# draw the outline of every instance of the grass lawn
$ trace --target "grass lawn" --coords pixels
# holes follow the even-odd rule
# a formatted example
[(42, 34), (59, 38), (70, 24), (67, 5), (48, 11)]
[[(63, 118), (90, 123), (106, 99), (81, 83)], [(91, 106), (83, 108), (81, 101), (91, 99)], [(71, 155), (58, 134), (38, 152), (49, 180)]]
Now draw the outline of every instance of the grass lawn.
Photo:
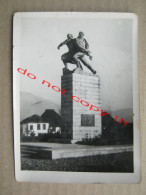
[(34, 158), (25, 157), (21, 157), (21, 169), (24, 170), (32, 170), (51, 171), (59, 171), (88, 172), (133, 172), (133, 152), (125, 152), (123, 153), (100, 155), (85, 157), (70, 158), (62, 159), (58, 159), (54, 160)]

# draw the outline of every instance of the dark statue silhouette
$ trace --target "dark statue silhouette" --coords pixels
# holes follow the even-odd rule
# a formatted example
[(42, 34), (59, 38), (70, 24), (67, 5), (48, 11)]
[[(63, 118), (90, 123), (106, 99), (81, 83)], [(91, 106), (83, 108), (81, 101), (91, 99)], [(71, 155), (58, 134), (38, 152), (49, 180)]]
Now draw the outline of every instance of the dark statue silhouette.
[(67, 45), (68, 49), (68, 52), (62, 55), (61, 58), (64, 64), (66, 69), (68, 69), (68, 63), (76, 64), (77, 68), (75, 70), (83, 71), (83, 67), (82, 67), (81, 63), (87, 67), (93, 74), (96, 74), (96, 72), (88, 62), (85, 57), (86, 56), (88, 56), (91, 61), (92, 59), (91, 52), (89, 50), (89, 45), (85, 38), (84, 39), (84, 34), (83, 32), (79, 32), (79, 34), (77, 38), (73, 38), (73, 35), (71, 34), (67, 34), (67, 39), (58, 46), (58, 48), (59, 50), (61, 46), (66, 45)]

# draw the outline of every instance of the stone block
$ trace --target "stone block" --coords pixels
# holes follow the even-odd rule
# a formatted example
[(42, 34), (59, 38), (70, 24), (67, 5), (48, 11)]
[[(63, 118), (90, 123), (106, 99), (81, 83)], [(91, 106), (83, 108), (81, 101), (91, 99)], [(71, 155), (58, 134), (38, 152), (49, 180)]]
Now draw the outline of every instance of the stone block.
[[(64, 136), (70, 136), (72, 140), (82, 140), (86, 135), (87, 134), (92, 137), (96, 136), (101, 133), (101, 120), (100, 111), (89, 110), (90, 106), (93, 105), (99, 108), (101, 108), (100, 92), (100, 80), (98, 75), (94, 75), (86, 73), (79, 74), (77, 73), (67, 73), (61, 77), (61, 88), (66, 90), (67, 91), (64, 96), (62, 94), (61, 101), (61, 113), (63, 126), (62, 128), (62, 132)], [(85, 103), (88, 102), (89, 106), (82, 105), (80, 102), (75, 102), (77, 101), (72, 100), (72, 96), (75, 96), (81, 99), (79, 101), (83, 100), (85, 101), (81, 103), (87, 104)], [(84, 127), (82, 124), (82, 115), (87, 116), (88, 114), (87, 120), (90, 120), (87, 122), (85, 118), (84, 120)], [(92, 117), (89, 116), (93, 115), (94, 117), (94, 124), (90, 121)], [(69, 137), (65, 137), (66, 139)]]

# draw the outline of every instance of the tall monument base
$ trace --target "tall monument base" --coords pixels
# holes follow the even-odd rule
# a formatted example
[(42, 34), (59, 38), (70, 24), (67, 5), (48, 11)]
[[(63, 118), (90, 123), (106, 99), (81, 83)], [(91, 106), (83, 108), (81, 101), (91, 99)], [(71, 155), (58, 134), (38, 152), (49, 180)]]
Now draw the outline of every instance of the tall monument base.
[(64, 69), (62, 78), (61, 79), (61, 86), (62, 90), (66, 88), (66, 93), (63, 95), (62, 93), (61, 100), (61, 106), (62, 128), (62, 137), (65, 139), (69, 139), (73, 140), (70, 142), (74, 143), (78, 141), (81, 141), (85, 138), (93, 138), (100, 135), (101, 133), (101, 115), (101, 111), (100, 88), (100, 82), (99, 77), (100, 76), (91, 74), (85, 73), (82, 71), (76, 72), (72, 72)]

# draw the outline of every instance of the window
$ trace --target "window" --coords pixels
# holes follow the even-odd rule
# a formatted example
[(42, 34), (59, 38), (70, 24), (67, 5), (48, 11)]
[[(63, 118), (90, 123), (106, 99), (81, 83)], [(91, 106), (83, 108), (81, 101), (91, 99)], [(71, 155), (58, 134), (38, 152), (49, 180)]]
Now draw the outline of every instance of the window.
[(33, 125), (30, 125), (30, 130), (33, 130)]
[(45, 131), (46, 127), (46, 124), (43, 124), (43, 128)]
[(40, 130), (40, 124), (37, 124), (37, 130)]

